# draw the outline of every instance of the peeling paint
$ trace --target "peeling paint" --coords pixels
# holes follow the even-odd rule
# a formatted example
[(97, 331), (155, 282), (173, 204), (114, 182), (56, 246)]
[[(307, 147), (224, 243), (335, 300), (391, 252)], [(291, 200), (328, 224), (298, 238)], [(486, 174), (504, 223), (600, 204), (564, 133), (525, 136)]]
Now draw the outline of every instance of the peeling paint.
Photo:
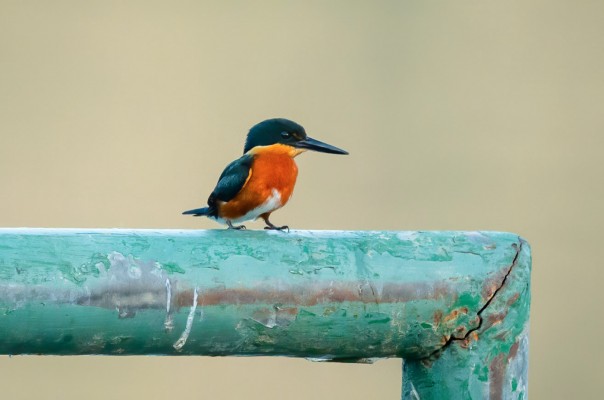
[[(491, 303), (496, 295), (504, 286), (509, 276), (516, 265), (521, 251), (525, 242), (521, 240), (519, 245), (514, 243), (512, 246), (516, 251), (510, 266), (506, 268), (506, 271), (501, 279), (499, 284), (494, 286), (489, 282), (489, 288), (493, 287), (487, 294), (487, 300), (481, 308), (477, 311), (478, 324), (474, 327), (468, 330), (463, 330), (466, 332), (464, 336), (460, 337), (451, 335), (443, 345), (442, 348), (436, 350), (428, 357), (431, 358), (438, 357), (441, 352), (454, 341), (461, 341), (463, 346), (468, 347), (470, 335), (475, 335), (477, 341), (478, 339), (477, 332), (482, 326), (484, 320), (481, 315)], [(496, 316), (492, 314), (488, 316), (489, 323), (489, 327), (497, 323), (507, 315), (507, 311), (504, 311)], [(459, 310), (453, 310), (452, 315), (456, 318), (459, 314)], [(483, 295), (485, 294), (483, 290)]]
[(185, 329), (178, 340), (174, 344), (173, 346), (177, 351), (182, 349), (186, 342), (190, 334), (195, 315), (195, 312), (197, 307), (198, 295), (198, 291), (195, 287), (193, 295), (193, 299), (189, 314), (187, 318), (186, 325)]
[(172, 294), (171, 293), (171, 283), (169, 279), (167, 277), (166, 279), (166, 284), (165, 282), (166, 290), (166, 313), (170, 313), (171, 301)]
[(174, 327), (173, 317), (171, 307), (172, 297), (171, 282), (169, 278), (166, 278), (166, 284), (165, 282), (166, 290), (166, 315), (164, 323), (164, 327), (167, 332), (171, 331)]
[[(530, 292), (526, 289), (529, 284), (531, 262), (529, 246), (520, 238), (518, 245), (512, 246), (516, 252), (512, 261), (505, 274), (498, 274), (500, 282), (492, 289), (482, 294), (488, 298), (478, 312), (479, 322), (476, 327), (459, 336), (452, 335), (447, 342), (427, 359), (404, 360), (403, 399), (408, 400), (412, 398), (407, 380), (414, 381), (415, 389), (423, 396), (431, 399), (450, 398), (475, 398), (515, 400), (527, 398), (528, 316), (530, 305)], [(485, 286), (494, 286), (493, 278), (489, 276)], [(470, 374), (461, 372), (467, 368)]]

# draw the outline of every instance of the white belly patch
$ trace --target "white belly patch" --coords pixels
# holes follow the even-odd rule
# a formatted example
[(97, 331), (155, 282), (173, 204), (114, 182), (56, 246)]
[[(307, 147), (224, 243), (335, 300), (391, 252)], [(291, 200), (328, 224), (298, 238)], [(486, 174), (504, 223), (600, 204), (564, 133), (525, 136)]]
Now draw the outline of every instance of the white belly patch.
[[(273, 188), (271, 196), (262, 204), (254, 209), (249, 211), (244, 215), (238, 218), (230, 220), (235, 224), (251, 220), (255, 220), (261, 215), (265, 213), (274, 211), (282, 206), (281, 199), (281, 195), (278, 190)], [(215, 219), (220, 223), (226, 224), (226, 221), (222, 218), (219, 217)]]

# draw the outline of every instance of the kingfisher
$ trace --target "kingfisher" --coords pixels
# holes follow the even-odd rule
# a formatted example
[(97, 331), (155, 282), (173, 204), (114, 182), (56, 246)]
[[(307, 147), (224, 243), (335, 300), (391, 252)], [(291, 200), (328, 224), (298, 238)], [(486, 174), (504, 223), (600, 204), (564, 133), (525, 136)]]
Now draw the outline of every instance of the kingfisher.
[(271, 213), (286, 205), (292, 195), (298, 173), (298, 168), (294, 160), (295, 157), (308, 150), (326, 153), (347, 155), (347, 151), (309, 137), (303, 127), (294, 121), (282, 118), (273, 118), (258, 123), (250, 129), (245, 142), (243, 156), (228, 164), (220, 176), (214, 189), (207, 200), (207, 207), (183, 211), (184, 215), (205, 216), (227, 225), (229, 229), (246, 229), (245, 225), (235, 225), (262, 217), (266, 225), (265, 229), (276, 230), (289, 230), (289, 226), (275, 226), (269, 219)]

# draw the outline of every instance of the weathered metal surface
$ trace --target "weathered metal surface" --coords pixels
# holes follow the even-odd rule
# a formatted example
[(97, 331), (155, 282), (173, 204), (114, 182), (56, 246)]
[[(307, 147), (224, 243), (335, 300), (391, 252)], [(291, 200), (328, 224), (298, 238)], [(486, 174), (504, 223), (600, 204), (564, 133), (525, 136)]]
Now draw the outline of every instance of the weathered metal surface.
[(243, 231), (0, 229), (0, 354), (132, 354), (281, 355), (349, 361), (380, 357), (405, 357), (405, 376), (409, 378), (404, 397), (439, 398), (459, 390), (457, 379), (445, 379), (446, 387), (437, 393), (432, 388), (453, 371), (470, 385), (464, 393), (498, 395), (498, 387), (511, 382), (517, 393), (525, 392), (526, 372), (524, 335), (528, 316), (530, 256), (528, 246), (514, 234), (490, 232), (374, 232), (305, 231), (279, 232)]
[(486, 301), (478, 313), (478, 324), (471, 330), (453, 334), (442, 348), (428, 357), (404, 361), (403, 376), (403, 399), (526, 399), (528, 380), (528, 338), (529, 326), (531, 254), (528, 244), (521, 240), (518, 247), (518, 253), (503, 277), (496, 278), (485, 285)]

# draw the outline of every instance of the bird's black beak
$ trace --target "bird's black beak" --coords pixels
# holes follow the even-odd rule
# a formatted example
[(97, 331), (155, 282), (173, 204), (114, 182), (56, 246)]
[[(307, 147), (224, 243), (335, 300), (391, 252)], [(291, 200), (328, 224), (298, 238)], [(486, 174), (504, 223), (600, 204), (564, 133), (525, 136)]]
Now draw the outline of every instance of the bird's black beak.
[(302, 140), (295, 143), (294, 147), (311, 150), (319, 152), (334, 154), (340, 154), (345, 155), (349, 154), (347, 151), (309, 137)]

